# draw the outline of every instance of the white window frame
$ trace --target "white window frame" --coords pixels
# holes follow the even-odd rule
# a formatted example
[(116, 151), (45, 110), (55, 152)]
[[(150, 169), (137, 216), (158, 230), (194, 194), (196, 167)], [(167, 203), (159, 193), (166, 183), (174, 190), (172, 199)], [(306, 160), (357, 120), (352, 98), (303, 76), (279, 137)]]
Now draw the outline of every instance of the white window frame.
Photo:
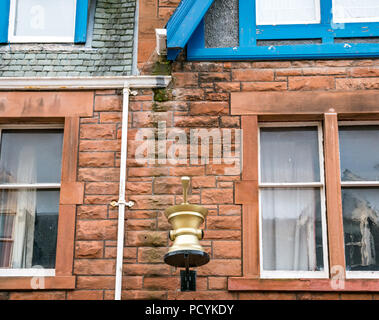
[[(329, 279), (328, 242), (327, 233), (326, 210), (325, 179), (324, 172), (323, 139), (322, 123), (318, 122), (269, 122), (267, 123), (259, 123), (258, 126), (259, 130), (258, 139), (258, 169), (259, 203), (259, 231), (259, 244), (260, 266), (260, 278), (265, 279), (299, 279), (303, 278), (312, 279)], [(261, 189), (268, 188), (287, 188), (289, 187), (320, 188), (321, 214), (322, 233), (323, 245), (323, 254), (324, 270), (316, 271), (302, 271), (280, 270), (264, 270), (263, 265), (263, 246), (262, 229), (263, 231), (262, 210)], [(320, 174), (320, 182), (302, 183), (265, 183), (261, 182), (261, 164), (260, 129), (267, 127), (291, 127), (317, 127), (318, 133), (319, 154)]]
[[(346, 279), (379, 279), (379, 271), (352, 271), (346, 270)], [(379, 187), (379, 181), (344, 181), (343, 182), (341, 178), (341, 189), (351, 187), (357, 188), (362, 187)], [(342, 126), (368, 126), (372, 125), (375, 126), (379, 126), (379, 121), (339, 121), (338, 123), (339, 129), (341, 125)], [(346, 255), (345, 258), (346, 260)]]
[[(75, 30), (76, 20), (74, 19), (73, 27), (72, 32), (72, 36), (67, 37), (49, 36), (18, 36), (14, 35), (16, 18), (16, 0), (11, 0), (10, 5), (9, 23), (8, 32), (8, 38), (10, 43), (73, 43), (75, 38)], [(77, 0), (75, 0), (74, 11), (76, 13)]]
[(373, 18), (335, 18), (335, 12), (336, 8), (335, 4), (335, 0), (332, 0), (332, 6), (333, 22), (336, 23), (350, 23), (369, 22), (379, 22), (379, 17)]
[(258, 17), (259, 7), (260, 5), (258, 1), (255, 2), (256, 4), (255, 12), (256, 22), (257, 25), (285, 25), (304, 24), (320, 24), (321, 22), (321, 0), (314, 0), (315, 4), (316, 12), (316, 18), (314, 21), (306, 20), (302, 20), (294, 22), (278, 23), (274, 21), (270, 22), (272, 21), (261, 23), (260, 21), (258, 24)]
[[(31, 268), (0, 268), (0, 277), (19, 277), (42, 276), (55, 276), (55, 269)], [(44, 183), (26, 184), (22, 183), (18, 184), (14, 184), (0, 183), (0, 190), (13, 189), (33, 188), (40, 189), (61, 189), (61, 183)], [(28, 129), (62, 129), (65, 127), (61, 124), (43, 124), (37, 125), (0, 125), (0, 146), (1, 144), (2, 130), (7, 129), (17, 130)]]

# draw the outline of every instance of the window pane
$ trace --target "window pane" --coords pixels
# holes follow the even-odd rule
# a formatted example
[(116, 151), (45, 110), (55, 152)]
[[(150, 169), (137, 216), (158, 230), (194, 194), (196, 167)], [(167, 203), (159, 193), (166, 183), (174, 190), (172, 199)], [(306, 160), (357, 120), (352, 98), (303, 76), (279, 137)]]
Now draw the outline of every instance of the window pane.
[(267, 25), (290, 24), (320, 23), (320, 0), (256, 0), (256, 17), (257, 25)]
[(56, 249), (58, 220), (59, 204), (59, 190), (39, 190), (37, 193), (37, 201), (36, 216), (34, 232), (33, 257), (32, 262), (32, 266), (42, 266), (45, 268), (55, 268)]
[(320, 182), (320, 176), (318, 134), (317, 127), (303, 127), (289, 128), (284, 127), (280, 128), (261, 128), (260, 133), (260, 155), (261, 177), (261, 182)]
[(379, 139), (379, 126), (341, 126), (339, 129), (340, 151), (341, 171), (341, 177), (342, 181), (362, 181), (366, 180), (373, 181), (379, 181), (379, 147), (378, 143)]
[(2, 212), (0, 212), (0, 239), (3, 240), (10, 240), (12, 239), (13, 229), (15, 214), (9, 214)]
[(2, 130), (0, 154), (0, 183), (59, 183), (61, 175), (61, 162), (62, 154), (63, 134), (63, 130)]
[(294, 271), (320, 271), (324, 269), (320, 197), (320, 189), (261, 189), (261, 194), (262, 238), (263, 270), (271, 270)]
[(343, 217), (346, 263), (347, 270), (358, 271), (379, 271), (379, 188), (342, 188), (342, 195)]
[(239, 23), (238, 0), (215, 0), (208, 11), (205, 16), (205, 30), (204, 34), (205, 38), (205, 47), (209, 48), (228, 47), (236, 47), (239, 43)]
[(41, 36), (64, 37), (73, 37), (74, 33), (75, 15), (76, 0), (16, 0), (16, 8), (14, 32), (14, 36)]
[(334, 22), (363, 22), (365, 21), (370, 22), (379, 21), (379, 4), (378, 0), (333, 0), (333, 18)]
[(13, 243), (13, 230), (15, 214), (9, 214), (0, 212), (0, 268), (10, 267), (11, 259), (10, 260)]
[(0, 268), (9, 268), (11, 263), (11, 257), (12, 247), (13, 243), (11, 242), (5, 241), (1, 241), (0, 239)]
[(9, 235), (12, 229), (13, 249), (9, 249), (10, 245), (4, 246), (0, 252), (0, 266), (5, 266), (9, 260), (11, 268), (30, 268), (38, 266), (45, 268), (54, 268), (55, 264), (57, 233), (59, 202), (59, 190), (42, 190), (24, 189), (22, 190), (0, 190), (0, 212), (4, 212), (8, 213), (13, 212), (15, 216), (12, 227), (10, 227), (10, 222), (1, 224), (0, 234)]

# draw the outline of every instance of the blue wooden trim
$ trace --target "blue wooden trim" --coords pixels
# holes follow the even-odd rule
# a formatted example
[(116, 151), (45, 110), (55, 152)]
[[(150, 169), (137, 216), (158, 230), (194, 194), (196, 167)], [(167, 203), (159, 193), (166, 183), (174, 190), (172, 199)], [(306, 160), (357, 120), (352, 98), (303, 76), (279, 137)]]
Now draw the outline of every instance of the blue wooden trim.
[(239, 0), (239, 47), (246, 47), (251, 46), (256, 44), (256, 39), (254, 30), (256, 24), (255, 5), (255, 1)]
[(261, 26), (257, 26), (256, 31), (256, 38), (259, 40), (291, 39), (314, 39), (328, 37), (347, 37), (345, 38), (354, 37), (379, 37), (379, 23), (351, 23), (347, 24), (336, 24), (332, 26), (330, 25), (317, 24), (301, 25), (281, 25), (273, 26), (269, 25)]
[(332, 0), (323, 0), (321, 1), (320, 2), (320, 8), (321, 20), (321, 24), (326, 25), (330, 25), (332, 21)]
[(74, 42), (77, 43), (86, 43), (87, 33), (88, 10), (88, 0), (77, 0), (76, 7), (75, 31)]
[(347, 44), (340, 43), (336, 44), (302, 45), (270, 46), (260, 46), (232, 48), (208, 48), (198, 49), (188, 47), (187, 54), (187, 59), (199, 61), (206, 60), (222, 60), (226, 61), (231, 60), (246, 60), (250, 59), (265, 60), (312, 59), (325, 58), (331, 59), (336, 58), (372, 57), (379, 57), (379, 44)]
[(10, 0), (1, 0), (0, 3), (0, 43), (8, 43), (8, 36), (9, 18), (10, 4)]
[(205, 22), (203, 18), (194, 32), (190, 39), (191, 39), (188, 44), (191, 43), (192, 46), (198, 48), (205, 48)]
[(174, 36), (181, 23), (185, 18), (185, 16), (193, 5), (195, 0), (184, 0), (179, 2), (179, 4), (174, 12), (171, 16), (166, 25), (167, 33), (167, 38), (170, 38)]
[(332, 25), (335, 36), (336, 37), (343, 37), (347, 38), (352, 37), (379, 37), (379, 23), (348, 23), (344, 24), (334, 24)]
[(256, 31), (256, 38), (259, 40), (273, 40), (296, 39), (321, 39), (326, 32), (330, 32), (328, 26), (319, 24), (299, 25), (295, 24), (293, 25), (279, 25), (273, 26), (269, 25), (261, 26), (257, 26)]
[(322, 0), (324, 1), (320, 1), (320, 9), (321, 21), (321, 25), (327, 27), (326, 31), (323, 33), (322, 38), (323, 43), (330, 43), (330, 44), (334, 42), (333, 35), (329, 30), (330, 30), (330, 26), (332, 22), (332, 0)]
[[(187, 46), (187, 50), (204, 49), (205, 47), (205, 23), (203, 18), (188, 42)], [(166, 59), (171, 60), (168, 55)], [(171, 59), (174, 60), (176, 59)]]
[[(266, 60), (279, 59), (347, 58), (362, 57), (379, 57), (379, 44), (375, 43), (350, 43), (346, 40), (347, 43), (334, 43), (334, 39), (339, 38), (361, 38), (379, 37), (379, 23), (357, 23), (335, 24), (332, 21), (332, 0), (321, 0), (321, 23), (317, 24), (281, 25), (256, 25), (255, 12), (255, 4), (256, 0), (239, 0), (239, 18), (240, 22), (239, 29), (239, 46), (236, 48), (205, 48), (204, 37), (204, 25), (203, 20), (188, 40), (187, 55), (187, 60), (231, 60), (254, 59)], [(322, 44), (274, 46), (256, 46), (256, 40), (294, 40), (297, 39), (322, 39)]]
[(167, 24), (167, 48), (184, 48), (190, 38), (204, 16), (213, 2), (213, 0), (182, 0), (180, 4)]
[(181, 51), (180, 49), (168, 49), (167, 52), (167, 58), (169, 61), (173, 61), (177, 58)]

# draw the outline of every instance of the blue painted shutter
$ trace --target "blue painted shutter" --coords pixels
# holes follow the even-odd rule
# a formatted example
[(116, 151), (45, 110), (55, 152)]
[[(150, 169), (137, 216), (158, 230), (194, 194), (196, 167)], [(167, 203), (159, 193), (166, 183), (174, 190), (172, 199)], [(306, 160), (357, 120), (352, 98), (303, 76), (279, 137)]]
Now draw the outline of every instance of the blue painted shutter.
[(7, 43), (8, 41), (8, 36), (9, 18), (10, 4), (10, 0), (1, 0), (0, 3), (0, 43)]
[(86, 41), (87, 31), (88, 9), (88, 0), (77, 0), (76, 9), (75, 35), (74, 42), (77, 43), (85, 43)]

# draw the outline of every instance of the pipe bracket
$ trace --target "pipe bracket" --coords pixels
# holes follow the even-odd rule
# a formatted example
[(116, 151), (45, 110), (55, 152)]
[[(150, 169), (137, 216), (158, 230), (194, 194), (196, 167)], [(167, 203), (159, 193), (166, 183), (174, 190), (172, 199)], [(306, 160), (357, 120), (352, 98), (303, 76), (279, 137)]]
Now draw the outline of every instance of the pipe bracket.
[(126, 202), (124, 201), (119, 200), (117, 203), (117, 201), (113, 201), (109, 204), (113, 207), (116, 207), (120, 205), (120, 204), (124, 204), (126, 206), (130, 208), (134, 206), (135, 204), (135, 202), (131, 201)]

